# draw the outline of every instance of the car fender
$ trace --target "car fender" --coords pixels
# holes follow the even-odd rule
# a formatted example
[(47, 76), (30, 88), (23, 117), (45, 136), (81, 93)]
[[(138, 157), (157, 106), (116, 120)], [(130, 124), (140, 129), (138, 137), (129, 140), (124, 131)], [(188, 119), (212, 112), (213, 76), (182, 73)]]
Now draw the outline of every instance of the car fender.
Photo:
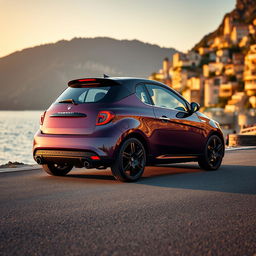
[(121, 134), (117, 140), (116, 145), (114, 151), (114, 156), (121, 145), (126, 139), (127, 138), (134, 137), (140, 140), (144, 143), (146, 143), (146, 145), (145, 146), (148, 152), (149, 153), (150, 153), (150, 149), (147, 136), (143, 131), (139, 129), (140, 125), (141, 125), (139, 121), (133, 118), (126, 118), (121, 121), (122, 123), (120, 127), (120, 123), (119, 125), (119, 129), (121, 126), (122, 133)]

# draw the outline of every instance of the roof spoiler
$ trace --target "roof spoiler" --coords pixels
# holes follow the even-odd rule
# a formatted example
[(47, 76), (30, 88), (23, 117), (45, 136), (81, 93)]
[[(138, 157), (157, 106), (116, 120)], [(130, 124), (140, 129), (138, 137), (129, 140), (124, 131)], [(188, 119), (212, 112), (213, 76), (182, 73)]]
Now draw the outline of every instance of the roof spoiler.
[(72, 80), (68, 82), (68, 86), (71, 87), (87, 87), (91, 86), (93, 87), (104, 86), (121, 85), (115, 80), (114, 80), (106, 78), (79, 78), (81, 79)]

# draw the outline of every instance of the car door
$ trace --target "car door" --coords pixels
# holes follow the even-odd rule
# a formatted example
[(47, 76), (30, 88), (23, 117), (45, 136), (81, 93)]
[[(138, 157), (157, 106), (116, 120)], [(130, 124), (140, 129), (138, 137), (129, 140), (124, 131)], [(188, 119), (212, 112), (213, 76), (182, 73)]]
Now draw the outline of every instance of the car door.
[[(167, 87), (155, 84), (145, 84), (146, 87), (152, 101), (155, 116), (156, 120), (155, 125), (156, 125), (154, 133), (152, 136), (152, 142), (157, 155), (192, 155), (199, 154), (202, 150), (203, 137), (204, 131), (202, 127), (201, 122), (196, 113), (188, 115), (188, 103), (179, 95)], [(179, 114), (184, 113), (184, 116)]]

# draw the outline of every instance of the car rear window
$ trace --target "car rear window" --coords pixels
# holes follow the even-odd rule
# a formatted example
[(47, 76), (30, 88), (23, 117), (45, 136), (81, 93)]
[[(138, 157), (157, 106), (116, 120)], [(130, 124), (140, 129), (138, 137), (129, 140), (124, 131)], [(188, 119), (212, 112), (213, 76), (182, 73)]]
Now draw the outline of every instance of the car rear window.
[(91, 103), (98, 102), (104, 99), (105, 97), (108, 93), (111, 87), (89, 87), (77, 88), (69, 87), (57, 98), (56, 102), (60, 102), (66, 100), (66, 99), (70, 99), (74, 100), (77, 103)]

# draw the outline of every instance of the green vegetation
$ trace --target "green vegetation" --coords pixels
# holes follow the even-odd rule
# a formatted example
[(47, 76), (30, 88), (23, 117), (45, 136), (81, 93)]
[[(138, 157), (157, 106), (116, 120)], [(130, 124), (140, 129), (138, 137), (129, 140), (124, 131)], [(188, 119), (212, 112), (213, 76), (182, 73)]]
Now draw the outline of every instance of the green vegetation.
[(227, 78), (229, 82), (236, 82), (237, 80), (236, 76), (234, 75), (229, 75)]
[(223, 108), (227, 105), (228, 101), (230, 98), (231, 97), (218, 97), (218, 102), (217, 107)]
[(241, 53), (241, 48), (237, 45), (232, 45), (229, 49), (230, 55), (232, 55), (234, 53)]
[(247, 109), (247, 110), (252, 108), (252, 106), (250, 102), (249, 101), (248, 99), (245, 103), (244, 108)]
[(199, 67), (201, 68), (204, 66), (202, 65), (206, 65), (210, 63), (210, 59), (209, 54), (210, 53), (203, 55), (199, 64)]
[(243, 92), (244, 90), (244, 82), (243, 81), (239, 81), (238, 84), (237, 91), (239, 92)]

